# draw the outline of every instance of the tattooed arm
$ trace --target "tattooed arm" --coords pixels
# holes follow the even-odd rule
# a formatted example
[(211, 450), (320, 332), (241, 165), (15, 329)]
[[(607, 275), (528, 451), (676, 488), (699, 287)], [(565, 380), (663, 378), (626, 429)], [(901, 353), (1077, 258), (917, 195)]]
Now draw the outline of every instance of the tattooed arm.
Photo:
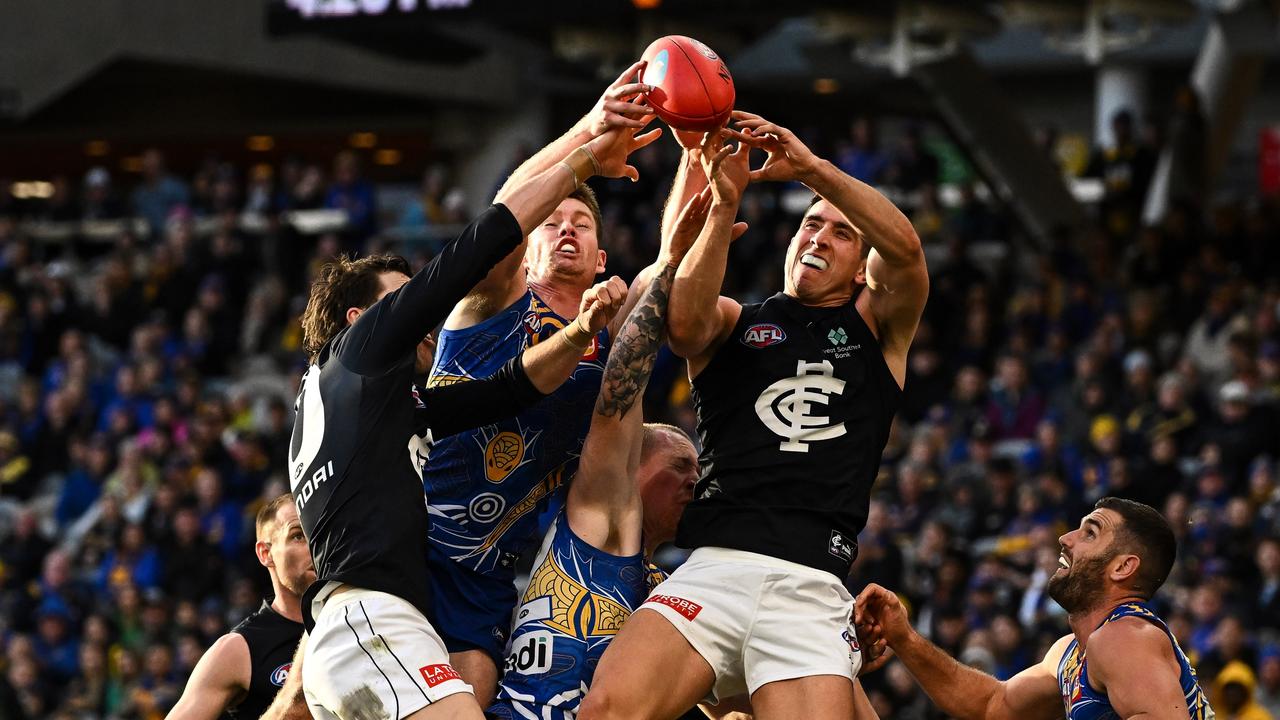
[[(642, 551), (642, 508), (635, 477), (640, 461), (643, 432), (642, 398), (659, 348), (663, 341), (667, 307), (671, 286), (687, 245), (655, 266), (652, 280), (624, 322), (610, 350), (589, 433), (585, 442), (577, 474), (570, 486), (565, 511), (571, 528), (578, 537), (597, 548), (616, 555), (633, 555)], [(676, 223), (687, 228), (700, 228), (706, 219), (710, 203), (710, 194), (702, 193), (690, 198)]]

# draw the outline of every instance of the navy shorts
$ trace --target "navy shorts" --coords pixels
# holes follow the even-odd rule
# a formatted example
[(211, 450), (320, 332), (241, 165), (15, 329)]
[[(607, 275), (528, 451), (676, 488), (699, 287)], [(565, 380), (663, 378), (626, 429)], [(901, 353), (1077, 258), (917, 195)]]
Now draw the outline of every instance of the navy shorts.
[(450, 653), (479, 649), (487, 653), (493, 660), (500, 674), (504, 664), (504, 654), (511, 621), (511, 614), (518, 601), (513, 578), (497, 578), (485, 575), (456, 562), (438, 550), (432, 543), (428, 546), (428, 564), (432, 588), (432, 612), (429, 620)]

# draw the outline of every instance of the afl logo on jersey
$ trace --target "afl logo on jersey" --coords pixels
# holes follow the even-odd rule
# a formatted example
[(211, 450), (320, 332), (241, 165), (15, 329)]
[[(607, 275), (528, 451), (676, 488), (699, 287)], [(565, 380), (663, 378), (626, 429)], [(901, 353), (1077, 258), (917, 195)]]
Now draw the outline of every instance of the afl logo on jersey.
[(746, 329), (741, 339), (743, 344), (753, 348), (760, 349), (783, 342), (786, 338), (786, 334), (780, 326), (770, 323), (754, 324)]
[(270, 682), (277, 687), (282, 687), (285, 683), (288, 673), (291, 668), (291, 661), (278, 667), (270, 674)]

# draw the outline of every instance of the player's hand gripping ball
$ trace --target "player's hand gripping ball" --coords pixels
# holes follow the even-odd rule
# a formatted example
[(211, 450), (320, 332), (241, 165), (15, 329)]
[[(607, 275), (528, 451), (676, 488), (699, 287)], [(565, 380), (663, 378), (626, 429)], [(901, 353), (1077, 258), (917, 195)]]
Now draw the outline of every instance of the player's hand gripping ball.
[(703, 132), (719, 128), (725, 124), (734, 106), (735, 92), (732, 78), (723, 60), (706, 45), (692, 38), (676, 35), (658, 38), (644, 52), (642, 59), (646, 65), (640, 82), (653, 86), (647, 97), (656, 114), (673, 128), (680, 130)]

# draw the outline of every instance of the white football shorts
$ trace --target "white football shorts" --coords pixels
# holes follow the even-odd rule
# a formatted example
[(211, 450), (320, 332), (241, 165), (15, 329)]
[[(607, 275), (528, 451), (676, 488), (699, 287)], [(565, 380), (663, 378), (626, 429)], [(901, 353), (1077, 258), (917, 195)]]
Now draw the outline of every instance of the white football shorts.
[(456, 693), (473, 693), (449, 663), (448, 650), (424, 616), (409, 602), (384, 592), (353, 588), (326, 599), (315, 618), (316, 623), (305, 648), (302, 671), (304, 693), (312, 716), (320, 720), (389, 716), (391, 720), (399, 720), (435, 701)]
[(854, 600), (842, 583), (830, 573), (760, 554), (720, 548), (699, 548), (667, 579), (656, 587), (641, 608), (660, 612), (710, 665), (715, 674), (715, 684), (709, 700), (714, 702), (757, 689), (770, 682), (825, 674), (855, 679), (862, 661), (852, 621)]

